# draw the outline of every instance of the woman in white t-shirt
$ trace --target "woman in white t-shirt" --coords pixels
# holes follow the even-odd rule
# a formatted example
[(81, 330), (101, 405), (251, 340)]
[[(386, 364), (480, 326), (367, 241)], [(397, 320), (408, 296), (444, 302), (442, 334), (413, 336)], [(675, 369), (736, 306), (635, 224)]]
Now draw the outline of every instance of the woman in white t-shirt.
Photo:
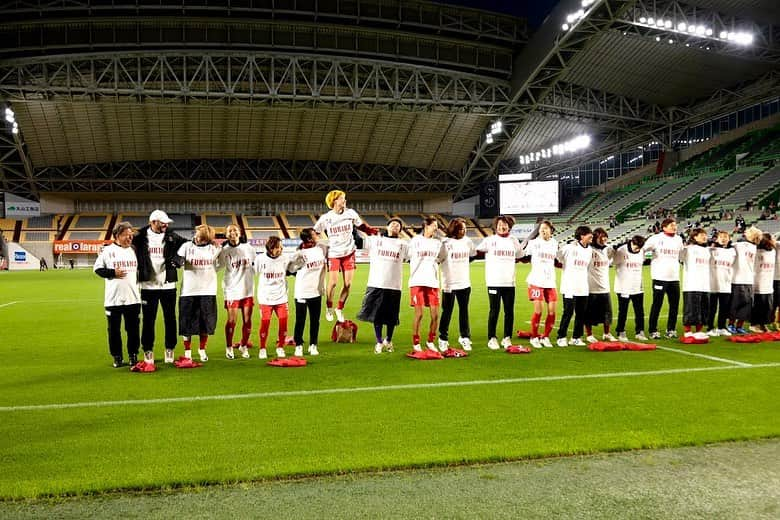
[(298, 250), (293, 258), (293, 263), (290, 270), (296, 273), (294, 292), (295, 306), (296, 311), (294, 328), (295, 356), (303, 356), (303, 334), (308, 312), (309, 320), (309, 340), (308, 353), (313, 356), (318, 355), (318, 342), (322, 297), (325, 290), (325, 270), (327, 262), (327, 247), (318, 243), (318, 233), (312, 228), (303, 228), (299, 235), (301, 242)]
[(254, 266), (258, 278), (257, 287), (257, 300), (261, 315), (259, 359), (267, 359), (266, 347), (269, 333), (272, 314), (276, 313), (279, 323), (276, 353), (277, 357), (284, 358), (285, 354), (284, 348), (286, 337), (289, 313), (288, 308), (288, 291), (286, 277), (292, 263), (292, 257), (283, 254), (283, 247), (281, 239), (276, 236), (270, 236), (265, 244), (266, 252), (257, 256)]
[[(558, 249), (558, 241), (552, 237), (555, 228), (549, 221), (545, 220), (539, 224), (536, 237), (533, 232), (524, 249), (524, 263), (528, 258), (532, 268), (526, 279), (528, 286), (528, 298), (533, 304), (533, 313), (531, 319), (531, 336), (530, 343), (534, 348), (553, 347), (549, 337), (556, 319), (556, 307), (558, 296), (556, 289), (555, 259)], [(538, 330), (543, 309), (546, 313), (543, 333), (540, 337)]]
[(681, 254), (681, 260), (683, 264), (683, 316), (684, 336), (689, 338), (706, 339), (706, 334), (702, 332), (703, 326), (707, 322), (709, 314), (708, 309), (711, 286), (710, 268), (711, 264), (711, 253), (707, 243), (707, 234), (703, 228), (693, 228), (690, 233), (689, 239)]
[(626, 243), (616, 247), (613, 259), (613, 263), (615, 267), (615, 275), (614, 290), (617, 296), (618, 304), (618, 316), (616, 329), (619, 341), (628, 342), (629, 340), (626, 334), (626, 326), (629, 304), (633, 307), (635, 322), (635, 340), (644, 341), (648, 339), (644, 333), (644, 316), (643, 267), (644, 257), (642, 249), (646, 239), (640, 235), (635, 235)]
[[(254, 277), (253, 264), (256, 254), (254, 247), (241, 240), (240, 228), (234, 224), (226, 226), (227, 240), (223, 243), (218, 262), (218, 267), (224, 267), (223, 287), (224, 305), (228, 313), (225, 325), (226, 355), (227, 359), (235, 359), (234, 348), (238, 347), (243, 358), (250, 358), (248, 350), (250, 337), (252, 329), (252, 316), (254, 305), (253, 293), (254, 289)], [(241, 343), (233, 343), (234, 332), (237, 322), (237, 315), (240, 308), (242, 315)]]
[(439, 327), (439, 349), (443, 352), (449, 348), (449, 327), (456, 299), (458, 304), (459, 316), (459, 336), (458, 343), (464, 350), (469, 351), (472, 345), (469, 318), (469, 303), (471, 290), (470, 273), (470, 261), (476, 254), (476, 249), (471, 239), (466, 236), (466, 224), (463, 218), (453, 218), (448, 225), (443, 243), (446, 254), (445, 260), (441, 265), (442, 289), (442, 312)]
[(325, 201), (330, 211), (320, 216), (314, 227), (317, 233), (326, 233), (328, 238), (328, 268), (329, 272), (326, 293), (326, 318), (329, 322), (334, 320), (333, 298), (340, 271), (342, 275), (343, 281), (335, 314), (338, 322), (344, 322), (343, 308), (350, 292), (355, 269), (355, 255), (356, 247), (353, 234), (354, 230), (358, 229), (369, 235), (373, 235), (377, 233), (376, 229), (364, 223), (356, 211), (346, 207), (346, 194), (340, 190), (332, 190), (327, 195)]
[(727, 329), (731, 333), (743, 334), (747, 332), (744, 326), (744, 322), (751, 319), (753, 300), (753, 285), (755, 281), (755, 269), (756, 247), (762, 237), (762, 232), (752, 225), (743, 232), (744, 239), (732, 244), (736, 252), (731, 289), (731, 308), (729, 322)]
[(94, 272), (105, 280), (104, 304), (108, 325), (108, 345), (114, 368), (123, 366), (121, 323), (124, 318), (127, 341), (127, 351), (130, 364), (136, 365), (140, 342), (140, 322), (141, 300), (137, 282), (137, 257), (131, 245), (134, 234), (132, 226), (129, 222), (120, 222), (111, 230), (115, 242), (104, 248), (98, 256), (94, 265)]
[(200, 225), (195, 228), (193, 240), (182, 245), (177, 253), (184, 270), (179, 306), (179, 333), (183, 339), (186, 358), (191, 359), (192, 335), (199, 336), (199, 357), (202, 362), (209, 360), (206, 352), (209, 336), (215, 333), (217, 317), (216, 295), (217, 291), (217, 260), (222, 249), (214, 243), (215, 230), (207, 225)]
[[(487, 345), (489, 349), (496, 350), (512, 346), (512, 337), (514, 324), (515, 282), (515, 263), (522, 255), (522, 247), (517, 239), (509, 234), (515, 220), (510, 216), (501, 215), (494, 218), (493, 227), (495, 234), (484, 239), (477, 248), (478, 252), (484, 253), (485, 263), (485, 274), (489, 303), (489, 311), (487, 329), (489, 341)], [(498, 317), (502, 304), (504, 313), (503, 338), (500, 344), (497, 339), (497, 329)]]
[[(589, 226), (579, 226), (575, 231), (574, 235), (575, 241), (564, 246), (558, 251), (557, 258), (562, 267), (560, 290), (563, 300), (563, 311), (557, 334), (557, 343), (558, 347), (577, 346), (583, 346), (582, 336), (586, 317), (589, 289), (588, 270), (593, 257), (592, 250), (590, 246), (594, 234)], [(568, 327), (572, 317), (574, 317), (573, 334), (571, 340), (567, 340)]]
[(769, 233), (763, 233), (756, 251), (754, 293), (750, 331), (755, 332), (767, 332), (767, 324), (773, 323), (773, 281), (776, 261), (775, 240)]
[(661, 224), (662, 231), (648, 238), (642, 252), (651, 253), (651, 274), (653, 289), (651, 306), (648, 323), (650, 339), (660, 339), (661, 335), (658, 329), (658, 321), (665, 294), (668, 300), (669, 310), (667, 322), (666, 338), (677, 338), (676, 326), (678, 314), (680, 294), (679, 275), (680, 271), (679, 258), (683, 248), (683, 239), (677, 235), (677, 221), (673, 218), (665, 218)]
[(439, 313), (439, 265), (444, 261), (446, 253), (440, 240), (434, 236), (438, 229), (438, 221), (434, 216), (424, 217), (422, 232), (414, 237), (409, 243), (410, 278), (409, 276), (410, 303), (414, 310), (413, 333), (413, 350), (422, 351), (421, 345), (420, 329), (425, 307), (429, 308), (430, 320), (426, 345), (429, 350), (438, 350), (434, 342), (437, 334)]

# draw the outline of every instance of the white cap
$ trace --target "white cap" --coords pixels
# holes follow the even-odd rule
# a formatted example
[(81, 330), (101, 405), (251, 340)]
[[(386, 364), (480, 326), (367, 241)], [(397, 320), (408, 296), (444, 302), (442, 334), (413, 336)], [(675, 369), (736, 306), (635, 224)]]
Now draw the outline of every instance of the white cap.
[(149, 217), (149, 222), (155, 221), (159, 221), (166, 224), (169, 224), (173, 222), (164, 211), (157, 209), (152, 212)]

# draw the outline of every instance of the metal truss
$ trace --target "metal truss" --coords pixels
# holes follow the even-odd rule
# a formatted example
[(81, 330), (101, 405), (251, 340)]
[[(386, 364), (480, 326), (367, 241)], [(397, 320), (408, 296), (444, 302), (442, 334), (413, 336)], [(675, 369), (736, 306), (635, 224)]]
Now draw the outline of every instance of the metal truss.
[(24, 144), (19, 134), (12, 134), (6, 124), (0, 134), (0, 187), (4, 191), (27, 197), (39, 198), (34, 179), (33, 168), (25, 149)]
[(380, 193), (390, 190), (395, 193), (419, 194), (433, 192), (450, 193), (458, 186), (459, 172), (437, 171), (380, 165), (365, 165), (362, 169), (357, 164), (271, 160), (200, 160), (196, 161), (165, 161), (131, 162), (42, 168), (35, 171), (33, 180), (37, 191), (49, 192), (142, 193), (163, 192), (167, 193), (240, 194), (289, 194), (322, 192), (337, 188), (370, 193)]
[(373, 108), (467, 112), (498, 112), (509, 104), (509, 85), (506, 81), (424, 67), (345, 58), (261, 53), (214, 52), (206, 53), (140, 53), (105, 54), (31, 59), (0, 63), (0, 98), (11, 100), (46, 99), (65, 99), (71, 101), (97, 101), (102, 99), (191, 103), (228, 103), (306, 107)]
[[(709, 9), (705, 9), (673, 0), (639, 0), (631, 11), (614, 24), (613, 28), (625, 32), (646, 37), (658, 38), (663, 42), (669, 42), (729, 56), (764, 62), (776, 65), (780, 62), (780, 51), (776, 40), (777, 28), (769, 24), (762, 24), (746, 18), (730, 16)], [(747, 31), (755, 37), (752, 45), (739, 45), (732, 41), (720, 38), (721, 31)], [(693, 33), (678, 29), (681, 23), (687, 27), (691, 25), (705, 27), (713, 30), (711, 35)], [(658, 26), (658, 18), (672, 23)], [(651, 16), (655, 23), (648, 23)]]
[(526, 50), (515, 63), (512, 82), (516, 87), (513, 92), (511, 105), (507, 107), (501, 117), (504, 129), (503, 133), (494, 137), (494, 142), (489, 145), (482, 140), (472, 152), (468, 163), (464, 168), (461, 184), (455, 198), (460, 198), (468, 186), (495, 175), (508, 146), (520, 132), (526, 119), (535, 112), (553, 89), (574, 58), (594, 41), (594, 37), (609, 29), (633, 7), (635, 0), (604, 0), (596, 2), (586, 9), (584, 18), (569, 31), (561, 33), (559, 20), (565, 19), (564, 12), (570, 5), (559, 5), (548, 17), (547, 21), (527, 45)]

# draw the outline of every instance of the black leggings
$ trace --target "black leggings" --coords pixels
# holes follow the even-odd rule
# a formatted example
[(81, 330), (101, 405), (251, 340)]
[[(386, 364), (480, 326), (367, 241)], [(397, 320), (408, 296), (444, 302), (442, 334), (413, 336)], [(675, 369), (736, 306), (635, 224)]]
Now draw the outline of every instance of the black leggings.
[(618, 295), (618, 317), (616, 330), (617, 334), (625, 332), (629, 303), (632, 304), (635, 316), (635, 334), (637, 334), (644, 331), (644, 293), (632, 294), (628, 298)]
[(461, 337), (470, 338), (470, 331), (468, 307), (469, 303), (471, 288), (467, 287), (449, 292), (442, 292), (442, 312), (439, 327), (439, 337), (443, 340), (448, 340), (449, 336), (448, 331), (454, 308), (455, 300), (457, 299), (459, 314), (459, 332)]
[(175, 349), (178, 340), (177, 333), (176, 306), (176, 289), (153, 290), (147, 289), (141, 289), (143, 323), (142, 328), (141, 343), (145, 352), (149, 352), (153, 351), (155, 339), (155, 325), (157, 314), (158, 302), (162, 309), (164, 323), (165, 337), (164, 344), (166, 349)]
[(563, 297), (563, 311), (557, 335), (558, 339), (566, 338), (568, 327), (573, 315), (574, 317), (574, 322), (572, 338), (579, 338), (583, 335), (584, 319), (586, 315), (588, 296), (575, 296), (571, 298)]
[(663, 281), (653, 280), (653, 296), (648, 325), (650, 333), (657, 332), (659, 316), (665, 294), (668, 298), (669, 308), (669, 312), (666, 331), (675, 331), (677, 320), (680, 295), (680, 286), (679, 281)]
[(726, 323), (729, 316), (731, 304), (731, 292), (727, 293), (709, 293), (708, 324), (708, 329), (713, 329), (715, 324), (715, 318), (719, 308), (720, 310), (717, 321), (717, 329), (726, 329)]
[(138, 353), (140, 341), (139, 334), (140, 314), (141, 304), (133, 304), (135, 305), (111, 306), (106, 308), (108, 340), (110, 354), (114, 357), (122, 357), (122, 347), (121, 324), (123, 316), (127, 340), (127, 349), (128, 355), (134, 355)]
[(515, 291), (515, 287), (488, 287), (489, 310), (488, 323), (488, 338), (492, 338), (497, 337), (496, 332), (499, 312), (502, 302), (504, 309), (504, 337), (512, 337), (513, 335)]
[(295, 301), (296, 315), (295, 313), (294, 339), (296, 346), (303, 345), (303, 334), (306, 322), (306, 317), (307, 309), (311, 318), (310, 322), (309, 333), (309, 345), (317, 345), (319, 332), (322, 296), (306, 299), (303, 303), (296, 299)]

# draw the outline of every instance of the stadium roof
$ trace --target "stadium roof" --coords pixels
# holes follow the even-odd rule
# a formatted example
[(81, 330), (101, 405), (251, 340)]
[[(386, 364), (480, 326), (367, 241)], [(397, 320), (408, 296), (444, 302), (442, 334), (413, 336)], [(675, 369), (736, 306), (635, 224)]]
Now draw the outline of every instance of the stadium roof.
[[(284, 10), (259, 0), (144, 3), (145, 1), (63, 1), (53, 6), (45, 2), (5, 2), (0, 13), (0, 96), (13, 110), (21, 133), (12, 135), (10, 124), (0, 134), (0, 190), (36, 197), (42, 192), (169, 192), (206, 193), (321, 192), (338, 185), (351, 191), (411, 193), (444, 192), (460, 198), (476, 192), (480, 182), (518, 167), (518, 157), (587, 132), (594, 140), (589, 152), (574, 158), (551, 158), (531, 168), (540, 177), (630, 144), (655, 140), (670, 146), (677, 132), (700, 121), (777, 96), (780, 49), (776, 40), (780, 8), (772, 1), (563, 1), (555, 4), (542, 26), (530, 32), (524, 17), (420, 1), (344, 0), (297, 2), (297, 10)], [(750, 46), (719, 38), (722, 31), (749, 32), (755, 38)], [(711, 35), (679, 31), (679, 23), (710, 29)], [(502, 120), (504, 129), (487, 143), (486, 134), (494, 121)], [(647, 24), (647, 16), (668, 21), (667, 25)], [(565, 30), (567, 16), (582, 11)]]

